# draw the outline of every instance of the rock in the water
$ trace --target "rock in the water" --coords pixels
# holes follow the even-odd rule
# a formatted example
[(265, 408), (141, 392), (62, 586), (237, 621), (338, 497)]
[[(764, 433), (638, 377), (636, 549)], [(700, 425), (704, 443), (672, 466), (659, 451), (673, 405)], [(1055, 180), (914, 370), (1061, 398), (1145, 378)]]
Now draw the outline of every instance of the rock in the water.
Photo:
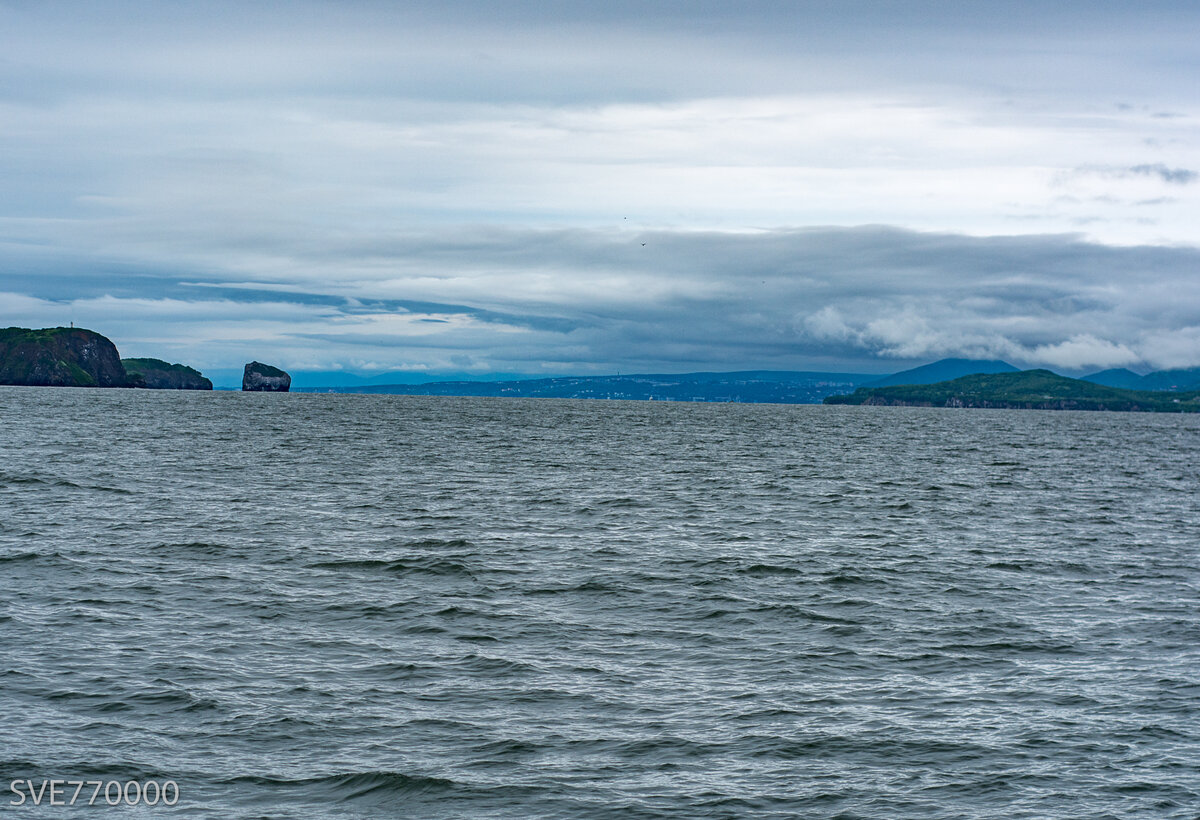
[(128, 378), (116, 347), (109, 339), (93, 331), (80, 328), (59, 328), (31, 329), (11, 327), (0, 330), (0, 384), (42, 386), (119, 387), (129, 386)]
[(154, 358), (125, 358), (121, 362), (134, 385), (154, 389), (213, 390), (212, 382), (195, 369), (181, 364), (173, 364)]
[(288, 392), (290, 388), (291, 376), (283, 370), (255, 361), (245, 365), (242, 387), (244, 391)]

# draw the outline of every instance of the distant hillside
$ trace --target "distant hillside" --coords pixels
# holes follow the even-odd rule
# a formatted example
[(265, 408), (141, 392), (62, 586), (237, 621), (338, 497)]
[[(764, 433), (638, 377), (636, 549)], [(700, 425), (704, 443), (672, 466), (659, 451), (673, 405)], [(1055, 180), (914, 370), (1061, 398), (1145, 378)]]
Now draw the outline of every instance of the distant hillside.
[(1173, 391), (1195, 390), (1200, 389), (1200, 368), (1190, 368), (1158, 371), (1147, 374), (1138, 381), (1136, 388), (1140, 390)]
[(1008, 363), (1000, 360), (976, 360), (956, 358), (947, 358), (925, 365), (893, 374), (867, 383), (868, 387), (880, 387), (910, 384), (920, 385), (937, 383), (974, 374), (986, 374), (1015, 372), (1019, 369)]
[(830, 394), (850, 390), (875, 377), (862, 374), (791, 371), (742, 371), (725, 373), (641, 374), (623, 376), (567, 377), (489, 382), (467, 381), (430, 383), (418, 385), (363, 385), (343, 387), (307, 388), (303, 392), (342, 392), (458, 396), (540, 397), (562, 398), (763, 403), (819, 403)]
[(1144, 378), (1140, 375), (1125, 368), (1116, 368), (1102, 371), (1083, 376), (1082, 380), (1105, 386), (1129, 389), (1138, 389), (1139, 382)]
[(170, 389), (213, 390), (212, 382), (195, 369), (185, 365), (169, 363), (163, 360), (152, 358), (126, 358), (121, 360), (132, 385), (154, 389)]
[(826, 397), (825, 404), (834, 404), (1034, 409), (1178, 412), (1200, 412), (1200, 391), (1172, 394), (1114, 388), (1082, 380), (1063, 377), (1046, 370), (1030, 370), (1011, 373), (973, 375), (934, 384), (859, 388), (852, 394)]

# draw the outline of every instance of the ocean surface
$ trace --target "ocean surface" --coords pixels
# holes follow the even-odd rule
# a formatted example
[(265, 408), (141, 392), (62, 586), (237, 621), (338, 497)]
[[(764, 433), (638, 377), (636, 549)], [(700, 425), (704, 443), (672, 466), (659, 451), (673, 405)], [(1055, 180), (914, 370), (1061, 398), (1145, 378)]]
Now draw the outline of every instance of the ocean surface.
[[(1200, 810), (1200, 416), (1176, 415), (335, 395), (204, 393), (0, 387), (0, 814), (17, 817), (391, 818), (1198, 818)], [(173, 808), (13, 806), (12, 779), (176, 781), (181, 798)]]

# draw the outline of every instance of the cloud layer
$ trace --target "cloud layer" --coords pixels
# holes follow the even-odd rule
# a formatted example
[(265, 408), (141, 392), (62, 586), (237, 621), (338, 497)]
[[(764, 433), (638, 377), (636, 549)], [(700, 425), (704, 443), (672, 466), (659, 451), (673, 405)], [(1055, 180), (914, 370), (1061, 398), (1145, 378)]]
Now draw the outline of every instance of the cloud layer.
[[(107, 329), (128, 354), (147, 355), (164, 348), (216, 368), (260, 350), (294, 367), (548, 373), (750, 368), (887, 370), (941, 356), (993, 357), (1069, 370), (1137, 365), (1168, 367), (1195, 364), (1200, 336), (1200, 251), (1191, 248), (1111, 247), (1064, 235), (988, 238), (865, 227), (746, 232), (484, 229), (393, 237), (385, 244), (341, 245), (332, 255), (354, 274), (322, 279), (320, 262), (297, 260), (287, 269), (311, 272), (284, 283), (185, 279), (162, 287), (154, 297), (133, 295), (148, 288), (136, 271), (123, 298), (98, 290), (83, 298), (38, 299), (13, 294), (5, 297), (18, 324), (56, 324), (71, 320)], [(110, 271), (102, 281), (109, 290), (123, 279)]]
[(0, 319), (9, 324), (89, 323), (115, 336), (123, 350), (227, 368), (269, 354), (294, 367), (530, 372), (769, 367), (881, 370), (941, 355), (995, 356), (1064, 368), (1198, 364), (1194, 229), (1200, 215), (1194, 32), (1200, 12), (1171, 3), (948, 4), (849, 1), (836, 3), (561, 3), (296, 3), (284, 12), (247, 4), (0, 3)]

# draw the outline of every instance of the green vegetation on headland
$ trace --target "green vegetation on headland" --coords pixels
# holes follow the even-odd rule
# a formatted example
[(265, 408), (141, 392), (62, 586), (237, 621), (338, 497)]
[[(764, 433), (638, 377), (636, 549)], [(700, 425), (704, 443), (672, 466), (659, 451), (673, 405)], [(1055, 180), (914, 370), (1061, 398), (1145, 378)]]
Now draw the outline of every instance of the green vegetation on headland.
[(172, 364), (160, 359), (150, 358), (123, 358), (121, 362), (133, 386), (141, 386), (153, 389), (180, 389), (213, 390), (212, 382), (195, 369), (181, 364)]
[(1200, 412), (1200, 390), (1184, 392), (1156, 392), (1117, 388), (1061, 376), (1046, 370), (1030, 370), (1007, 373), (977, 374), (932, 384), (858, 388), (853, 394), (825, 397), (825, 404), (1071, 410), (1159, 412)]

